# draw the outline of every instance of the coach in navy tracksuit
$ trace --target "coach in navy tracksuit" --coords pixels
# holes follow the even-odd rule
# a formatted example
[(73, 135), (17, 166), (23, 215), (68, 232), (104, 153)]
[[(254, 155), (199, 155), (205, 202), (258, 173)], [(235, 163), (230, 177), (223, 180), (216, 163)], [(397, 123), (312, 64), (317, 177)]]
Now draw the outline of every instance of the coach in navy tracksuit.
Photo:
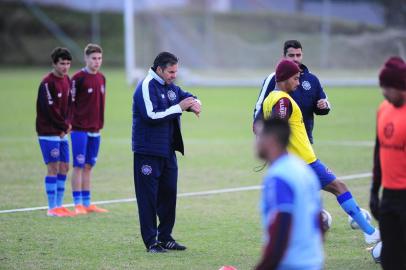
[[(183, 111), (190, 111), (199, 116), (201, 109), (201, 103), (191, 94), (184, 91), (173, 83), (176, 77), (178, 66), (178, 60), (176, 56), (167, 52), (162, 52), (156, 58), (152, 67), (145, 78), (139, 83), (134, 92), (133, 101), (132, 148), (134, 154), (134, 179), (142, 237), (148, 252), (155, 253), (166, 252), (166, 250), (183, 250), (187, 248), (181, 245), (174, 240), (171, 235), (175, 222), (178, 168), (175, 150), (184, 154), (184, 147), (181, 133), (180, 118)], [(159, 220), (159, 226), (157, 226), (157, 216)]]
[[(301, 110), (308, 137), (311, 143), (313, 143), (313, 138), (312, 134), (314, 123), (314, 114), (319, 115), (325, 115), (329, 113), (330, 109), (330, 105), (327, 99), (327, 97), (318, 79), (314, 74), (310, 73), (307, 67), (301, 63), (303, 55), (302, 51), (302, 47), (299, 41), (295, 40), (287, 40), (284, 45), (284, 58), (291, 60), (298, 64), (301, 70), (298, 89), (290, 94), (299, 106)], [(272, 90), (275, 90), (276, 85), (275, 80), (275, 73), (272, 73), (265, 79), (254, 110), (254, 123), (262, 114), (262, 103)]]

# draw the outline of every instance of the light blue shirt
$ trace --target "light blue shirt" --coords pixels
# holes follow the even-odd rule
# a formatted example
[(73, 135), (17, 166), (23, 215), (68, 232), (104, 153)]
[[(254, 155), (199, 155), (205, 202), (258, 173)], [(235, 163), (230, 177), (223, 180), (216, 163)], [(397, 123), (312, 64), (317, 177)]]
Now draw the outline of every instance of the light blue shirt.
[(267, 228), (272, 224), (276, 212), (286, 212), (292, 214), (292, 220), (290, 236), (286, 251), (278, 268), (279, 269), (315, 269), (319, 270), (323, 268), (323, 263), (324, 259), (322, 233), (320, 228), (319, 219), (321, 208), (320, 185), (317, 177), (310, 167), (297, 157), (289, 154), (285, 154), (274, 162), (269, 168), (264, 178), (262, 200), (262, 213), (265, 236), (265, 241), (269, 241), (269, 237)]

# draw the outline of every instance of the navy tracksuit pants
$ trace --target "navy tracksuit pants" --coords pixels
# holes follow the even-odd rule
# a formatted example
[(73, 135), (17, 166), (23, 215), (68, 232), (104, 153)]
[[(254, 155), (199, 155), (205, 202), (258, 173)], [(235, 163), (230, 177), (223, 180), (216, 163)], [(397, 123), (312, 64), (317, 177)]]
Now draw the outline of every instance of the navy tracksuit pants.
[[(144, 243), (147, 248), (154, 244), (157, 240), (164, 242), (173, 240), (171, 235), (175, 222), (177, 191), (177, 186), (178, 168), (176, 155), (174, 151), (170, 158), (165, 158), (156, 156), (144, 155), (134, 153), (134, 163), (133, 165), (135, 190), (137, 201), (141, 232)], [(157, 216), (159, 219), (159, 224), (157, 227)]]

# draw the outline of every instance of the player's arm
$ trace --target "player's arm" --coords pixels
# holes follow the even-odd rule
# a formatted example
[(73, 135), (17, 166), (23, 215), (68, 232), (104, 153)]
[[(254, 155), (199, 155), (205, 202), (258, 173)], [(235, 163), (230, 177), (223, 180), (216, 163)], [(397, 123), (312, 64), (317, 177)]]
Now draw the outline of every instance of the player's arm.
[(380, 161), (380, 155), (379, 153), (380, 145), (378, 137), (376, 137), (374, 152), (373, 165), (373, 174), (371, 188), (370, 200), (369, 205), (372, 213), (374, 217), (378, 220), (379, 218), (379, 203), (380, 205), (379, 196), (379, 192), (381, 185), (381, 179), (382, 177)]
[(328, 100), (327, 96), (322, 87), (318, 79), (316, 77), (317, 82), (316, 83), (317, 87), (316, 99), (314, 106), (314, 110), (313, 110), (316, 115), (326, 115), (330, 112), (331, 108), (331, 106)]
[(271, 113), (271, 118), (277, 118), (285, 120), (288, 120), (292, 114), (293, 110), (292, 108), (292, 104), (289, 98), (284, 97), (284, 98), (279, 99), (277, 103), (273, 106)]
[(134, 97), (134, 106), (137, 106), (139, 109), (141, 117), (145, 120), (151, 123), (159, 123), (163, 121), (166, 121), (174, 119), (181, 115), (183, 110), (180, 104), (174, 105), (164, 110), (158, 110), (158, 97), (155, 93), (157, 92), (153, 90), (154, 85), (146, 85), (142, 84), (135, 92)]
[(198, 116), (200, 115), (201, 111), (202, 102), (195, 96), (192, 94), (184, 90), (177, 86), (179, 95), (180, 95), (179, 100), (181, 101), (187, 98), (192, 97), (194, 98), (196, 102), (195, 102), (193, 106), (186, 110), (194, 113)]
[(275, 89), (275, 76), (271, 75), (265, 79), (263, 83), (254, 109), (253, 120), (253, 132), (256, 133), (255, 130), (255, 125), (258, 121), (263, 120), (263, 109), (262, 109), (264, 101), (271, 91)]
[(59, 109), (57, 108), (53, 98), (51, 94), (51, 89), (49, 88), (54, 87), (50, 84), (45, 83), (41, 83), (39, 87), (39, 105), (44, 112), (46, 112), (46, 114), (49, 120), (53, 125), (53, 126), (61, 131), (61, 133), (65, 133), (68, 131), (69, 127), (67, 123), (66, 122), (66, 118), (62, 115), (61, 114)]
[(290, 238), (292, 222), (292, 207), (294, 199), (294, 193), (290, 186), (283, 180), (278, 178), (274, 179), (275, 185), (275, 189), (274, 193), (276, 196), (276, 206), (275, 204), (276, 212), (273, 221), (269, 225), (267, 229), (268, 237), (269, 241), (264, 248), (262, 259), (255, 269), (258, 270), (268, 270), (277, 269), (287, 249)]

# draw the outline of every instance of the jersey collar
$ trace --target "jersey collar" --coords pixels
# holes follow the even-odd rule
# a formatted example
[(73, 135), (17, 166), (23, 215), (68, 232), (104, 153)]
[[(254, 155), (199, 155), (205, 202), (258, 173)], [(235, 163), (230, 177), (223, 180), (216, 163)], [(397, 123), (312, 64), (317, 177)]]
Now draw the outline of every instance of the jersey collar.
[(165, 85), (165, 81), (157, 74), (151, 69), (149, 69), (148, 74), (154, 78), (156, 80), (162, 85)]

